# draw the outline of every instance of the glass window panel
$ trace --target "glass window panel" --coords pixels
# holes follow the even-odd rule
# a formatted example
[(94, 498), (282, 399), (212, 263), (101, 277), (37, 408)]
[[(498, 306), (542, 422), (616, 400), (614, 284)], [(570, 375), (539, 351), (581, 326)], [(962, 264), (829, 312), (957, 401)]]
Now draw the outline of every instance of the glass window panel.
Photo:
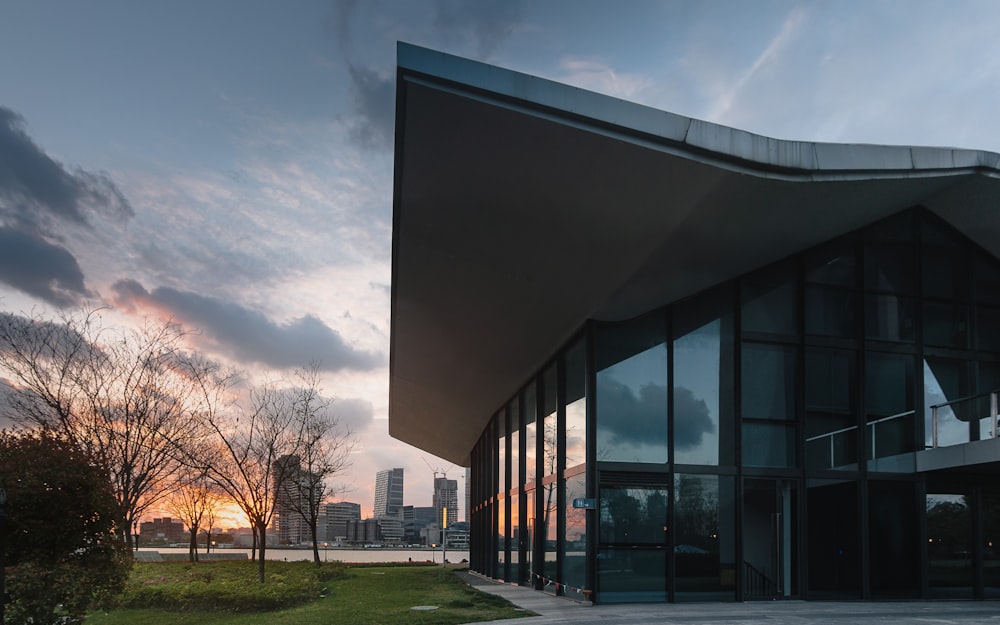
[(811, 285), (807, 285), (805, 291), (805, 332), (810, 335), (852, 338), (857, 337), (857, 308), (858, 298), (855, 292), (839, 288)]
[(913, 225), (912, 213), (908, 211), (866, 229), (864, 233), (865, 237), (864, 272), (866, 290), (905, 295), (916, 295)]
[(499, 579), (506, 580), (510, 579), (507, 567), (508, 563), (507, 553), (509, 549), (509, 533), (507, 525), (508, 516), (507, 513), (507, 507), (508, 499), (505, 497), (498, 501), (497, 512), (497, 575)]
[(1000, 352), (1000, 309), (979, 306), (976, 310), (977, 321), (976, 344), (976, 348), (983, 351)]
[[(988, 414), (988, 404), (972, 399), (960, 401), (970, 395), (971, 386), (968, 365), (965, 361), (931, 357), (924, 359), (923, 382), (925, 417), (925, 448), (933, 445), (935, 426), (937, 433), (937, 446), (941, 447), (963, 443), (970, 441), (973, 432), (979, 433), (978, 419)], [(937, 408), (937, 425), (933, 424), (934, 416), (933, 406), (947, 403), (953, 402)]]
[(933, 301), (926, 301), (924, 305), (923, 331), (925, 345), (958, 348), (968, 348), (969, 335), (968, 307), (961, 304)]
[(975, 297), (976, 302), (981, 305), (1000, 306), (1000, 263), (995, 258), (982, 254), (977, 254), (973, 262), (973, 274)]
[(852, 288), (856, 286), (857, 266), (855, 247), (853, 241), (842, 241), (829, 246), (824, 246), (807, 252), (805, 256), (805, 279), (807, 283)]
[(752, 274), (744, 279), (741, 284), (741, 322), (743, 331), (790, 336), (797, 335), (797, 307), (795, 265), (791, 262), (785, 262)]
[(677, 600), (733, 599), (735, 590), (735, 553), (734, 478), (705, 475), (677, 475), (675, 479), (674, 548), (676, 595)]
[(511, 446), (510, 451), (511, 479), (510, 487), (512, 492), (520, 488), (521, 484), (519, 468), (520, 464), (520, 457), (519, 446), (520, 436), (518, 431), (514, 431), (509, 436)]
[(599, 328), (597, 351), (599, 365), (597, 377), (597, 445), (600, 461), (613, 461), (661, 463), (667, 462), (667, 357), (664, 321), (660, 315), (652, 315), (624, 325)]
[(667, 524), (667, 508), (669, 501), (669, 491), (665, 488), (639, 487), (603, 487), (601, 491), (600, 506), (600, 542), (605, 543), (628, 544), (664, 544)]
[(565, 409), (565, 438), (564, 465), (567, 470), (587, 464), (587, 423), (585, 390), (586, 386), (586, 343), (582, 338), (567, 350), (565, 358), (565, 377), (567, 405)]
[(855, 353), (851, 351), (814, 348), (807, 348), (805, 356), (806, 457), (808, 468), (820, 470), (833, 469), (853, 470), (857, 468), (857, 440), (858, 436), (854, 394), (856, 386)]
[(667, 598), (667, 586), (666, 551), (662, 549), (625, 549), (609, 547), (601, 549), (598, 555), (598, 575), (602, 602), (613, 603), (664, 602)]
[(914, 359), (911, 355), (870, 352), (866, 354), (865, 377), (865, 406), (867, 427), (864, 436), (868, 451), (868, 458), (884, 457), (914, 450), (915, 421), (913, 412), (914, 380)]
[(498, 492), (503, 495), (509, 488), (509, 484), (507, 480), (508, 473), (507, 462), (507, 440), (506, 436), (501, 436), (498, 441)]
[(533, 383), (527, 386), (524, 393), (523, 415), (525, 443), (525, 483), (531, 483), (537, 479), (536, 453), (537, 438), (536, 405), (535, 387)]
[(930, 492), (926, 495), (926, 508), (928, 571), (928, 583), (932, 596), (943, 598), (972, 598), (974, 581), (973, 561), (972, 556), (974, 548), (972, 533), (972, 517), (967, 494), (960, 492), (945, 492), (929, 487)]
[(510, 499), (509, 517), (510, 521), (508, 540), (510, 550), (509, 555), (509, 578), (507, 579), (518, 581), (520, 573), (519, 570), (521, 543), (523, 539), (522, 532), (520, 525), (521, 520), (520, 511), (520, 503), (523, 496), (519, 494), (514, 494)]
[(789, 421), (795, 420), (796, 360), (796, 348), (790, 346), (744, 342), (742, 352), (742, 383), (741, 390), (743, 418)]
[(743, 466), (760, 467), (796, 467), (797, 461), (795, 427), (781, 423), (744, 422), (742, 428)]
[(865, 337), (872, 339), (901, 342), (915, 342), (916, 308), (916, 299), (887, 294), (866, 294), (865, 299)]
[(563, 480), (564, 501), (568, 502), (565, 517), (565, 529), (561, 555), (563, 564), (564, 582), (569, 588), (564, 591), (565, 595), (577, 599), (590, 599), (582, 590), (588, 590), (586, 586), (587, 518), (586, 509), (572, 508), (571, 502), (577, 498), (585, 498), (587, 494), (585, 473), (580, 472)]
[(674, 358), (674, 459), (675, 463), (713, 465), (733, 463), (733, 422), (732, 395), (734, 383), (732, 366), (733, 360), (733, 322), (729, 298), (679, 305), (675, 318), (677, 339), (673, 342)]

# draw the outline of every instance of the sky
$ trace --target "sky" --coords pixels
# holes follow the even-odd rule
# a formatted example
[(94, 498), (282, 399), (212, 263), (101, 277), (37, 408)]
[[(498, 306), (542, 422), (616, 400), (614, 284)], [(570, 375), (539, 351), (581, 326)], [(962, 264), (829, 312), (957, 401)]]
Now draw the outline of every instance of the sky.
[(986, 0), (689, 1), (487, 0), (330, 1), (176, 0), (171, 2), (0, 0), (0, 311), (54, 313), (83, 306), (108, 306), (108, 318), (121, 325), (171, 318), (191, 329), (192, 348), (252, 372), (288, 373), (313, 361), (322, 364), (324, 394), (334, 399), (333, 411), (358, 439), (344, 497), (370, 513), (377, 470), (404, 467), (406, 505), (431, 505), (433, 471), (444, 471), (464, 489), (464, 470), (387, 436), (395, 57), (397, 40), (432, 48), (693, 117), (781, 139), (958, 147), (1000, 152), (1000, 3)]

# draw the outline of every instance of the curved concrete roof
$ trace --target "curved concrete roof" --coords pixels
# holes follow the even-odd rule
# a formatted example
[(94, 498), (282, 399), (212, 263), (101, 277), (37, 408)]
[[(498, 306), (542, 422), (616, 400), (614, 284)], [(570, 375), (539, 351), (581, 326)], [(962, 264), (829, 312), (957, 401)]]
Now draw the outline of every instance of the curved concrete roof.
[(493, 413), (588, 319), (625, 320), (917, 204), (926, 206), (988, 249), (1000, 249), (1000, 155), (982, 151), (941, 148), (835, 144), (779, 140), (692, 119), (485, 64), (401, 43), (398, 48), (389, 423), (390, 435), (457, 464), (468, 465), (470, 451)]

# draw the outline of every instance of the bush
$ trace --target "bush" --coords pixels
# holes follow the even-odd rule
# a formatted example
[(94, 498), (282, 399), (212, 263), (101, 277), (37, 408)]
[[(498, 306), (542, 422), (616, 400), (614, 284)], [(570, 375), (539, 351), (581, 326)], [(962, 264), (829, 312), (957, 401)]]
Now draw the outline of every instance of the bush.
[(258, 583), (255, 563), (243, 561), (197, 563), (137, 563), (127, 586), (121, 605), (127, 608), (144, 608), (170, 611), (255, 612), (280, 610), (300, 605), (319, 599), (328, 592), (325, 583), (346, 576), (346, 568), (340, 563), (325, 563), (321, 568), (307, 562), (269, 562), (265, 584)]
[(71, 441), (46, 432), (0, 432), (0, 482), (8, 493), (7, 520), (3, 543), (7, 571), (6, 588), (8, 596), (6, 615), (9, 622), (40, 625), (81, 623), (88, 608), (109, 606), (123, 589), (132, 560), (129, 549), (118, 536), (114, 520), (115, 502), (107, 474), (92, 457)]

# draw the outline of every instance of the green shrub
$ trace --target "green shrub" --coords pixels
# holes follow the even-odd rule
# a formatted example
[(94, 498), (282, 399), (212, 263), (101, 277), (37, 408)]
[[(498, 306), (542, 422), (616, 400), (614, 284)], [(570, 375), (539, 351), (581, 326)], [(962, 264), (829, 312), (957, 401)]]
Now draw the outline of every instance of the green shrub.
[(320, 599), (329, 592), (326, 583), (346, 576), (346, 568), (341, 563), (325, 563), (320, 568), (309, 562), (269, 562), (265, 584), (257, 582), (255, 563), (243, 561), (230, 562), (182, 563), (137, 563), (121, 603), (122, 607), (139, 609), (146, 608), (167, 611), (255, 612), (282, 610)]

